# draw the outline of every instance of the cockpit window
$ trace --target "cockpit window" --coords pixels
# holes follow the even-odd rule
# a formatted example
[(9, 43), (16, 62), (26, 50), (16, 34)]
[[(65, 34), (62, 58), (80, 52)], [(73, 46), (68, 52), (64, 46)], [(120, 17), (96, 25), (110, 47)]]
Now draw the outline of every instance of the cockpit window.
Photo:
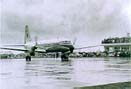
[(70, 44), (72, 42), (70, 41), (62, 41), (62, 43), (66, 44)]

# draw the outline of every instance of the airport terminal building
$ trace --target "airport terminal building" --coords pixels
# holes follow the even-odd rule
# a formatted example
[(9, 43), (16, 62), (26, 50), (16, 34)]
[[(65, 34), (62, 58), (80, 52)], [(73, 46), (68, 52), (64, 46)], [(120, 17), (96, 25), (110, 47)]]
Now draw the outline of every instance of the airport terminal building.
[[(131, 45), (130, 44), (128, 45), (110, 45), (104, 46), (105, 52), (108, 52), (106, 53), (110, 56), (115, 56), (126, 57), (130, 57), (131, 55)], [(104, 39), (102, 42), (102, 44), (109, 44), (122, 43), (120, 44), (124, 43), (122, 44), (127, 43), (131, 43), (131, 37), (129, 33), (128, 32), (126, 37), (120, 37), (122, 38), (117, 37)]]

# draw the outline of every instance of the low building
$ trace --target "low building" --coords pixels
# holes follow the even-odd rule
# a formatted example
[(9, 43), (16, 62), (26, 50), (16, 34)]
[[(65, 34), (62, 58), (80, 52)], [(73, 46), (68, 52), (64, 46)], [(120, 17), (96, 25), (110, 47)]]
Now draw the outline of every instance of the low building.
[[(131, 55), (131, 45), (129, 44), (125, 45), (105, 45), (104, 48), (106, 53), (110, 56), (117, 56), (126, 57), (130, 57)], [(102, 44), (109, 44), (122, 43), (131, 43), (131, 38), (129, 34), (128, 32), (127, 37), (120, 37), (122, 38), (117, 37), (104, 39), (102, 42)]]

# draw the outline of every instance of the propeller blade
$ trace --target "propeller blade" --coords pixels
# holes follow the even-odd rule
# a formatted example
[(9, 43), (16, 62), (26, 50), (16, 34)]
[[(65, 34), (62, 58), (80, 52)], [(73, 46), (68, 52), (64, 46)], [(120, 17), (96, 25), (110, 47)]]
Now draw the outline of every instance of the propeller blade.
[(39, 37), (35, 36), (35, 44), (37, 47), (38, 43), (38, 38)]
[(74, 38), (73, 43), (73, 45), (75, 45), (77, 40), (77, 38)]

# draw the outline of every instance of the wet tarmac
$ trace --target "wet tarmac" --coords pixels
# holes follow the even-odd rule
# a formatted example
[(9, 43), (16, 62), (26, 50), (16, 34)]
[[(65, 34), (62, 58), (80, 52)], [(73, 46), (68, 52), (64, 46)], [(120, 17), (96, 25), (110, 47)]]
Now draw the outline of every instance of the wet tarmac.
[(113, 83), (120, 82), (124, 82), (131, 81), (131, 58), (71, 58), (69, 62), (61, 62), (60, 58), (33, 58), (31, 62), (27, 62), (23, 59), (1, 59), (0, 62), (0, 89), (72, 89), (75, 87), (89, 86), (103, 84)]

